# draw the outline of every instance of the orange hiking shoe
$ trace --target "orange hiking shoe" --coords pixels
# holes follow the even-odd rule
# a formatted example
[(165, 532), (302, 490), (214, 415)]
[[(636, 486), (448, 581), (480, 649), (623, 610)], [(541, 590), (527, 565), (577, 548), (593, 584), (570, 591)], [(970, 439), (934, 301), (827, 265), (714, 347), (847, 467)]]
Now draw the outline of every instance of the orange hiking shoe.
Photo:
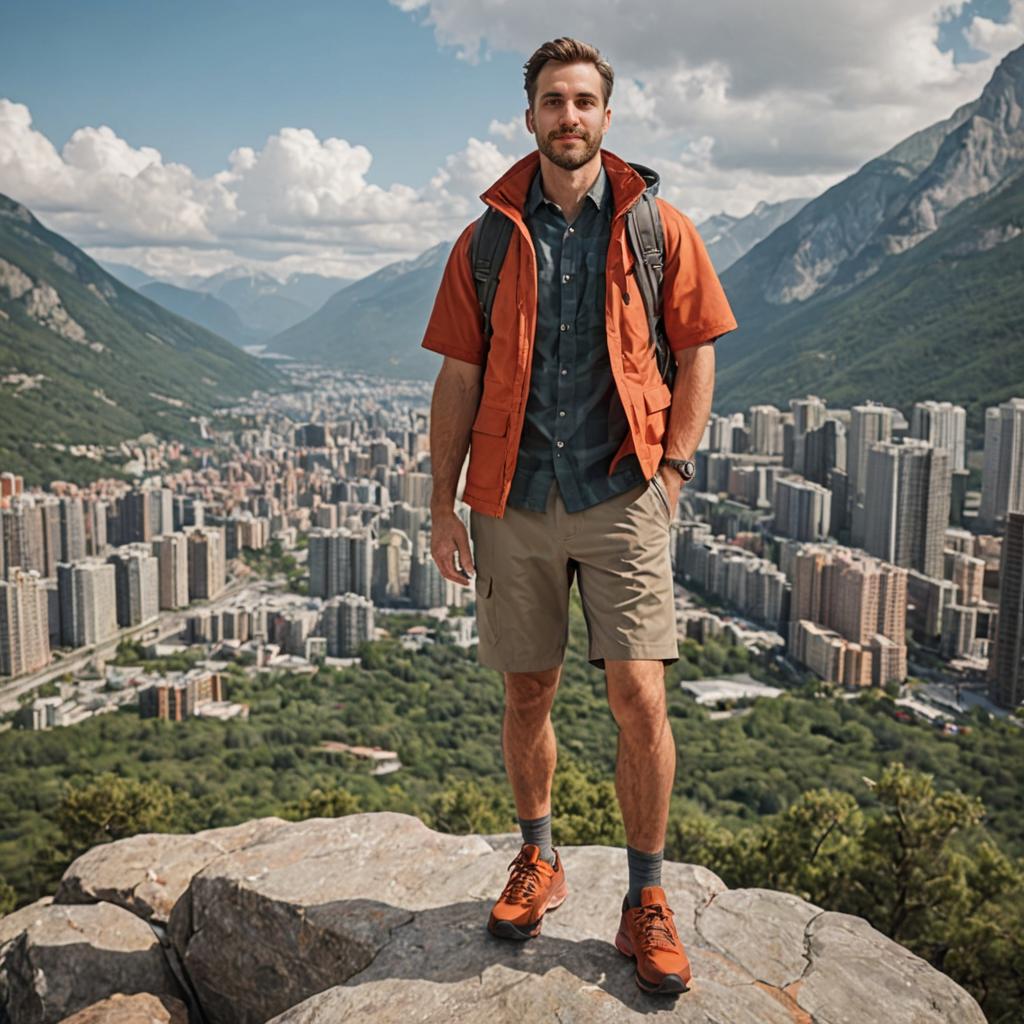
[(555, 866), (539, 858), (540, 850), (538, 846), (524, 843), (517, 857), (510, 863), (511, 875), (501, 895), (491, 910), (487, 929), (498, 938), (524, 940), (539, 935), (545, 911), (556, 909), (566, 898), (568, 893), (563, 865), (559, 854), (555, 851)]
[(628, 897), (624, 898), (619, 929), (615, 939), (615, 945), (619, 952), (636, 960), (635, 978), (639, 988), (650, 993), (679, 993), (687, 991), (691, 980), (691, 967), (673, 922), (673, 912), (669, 907), (662, 887), (648, 886), (641, 890), (641, 905), (635, 908), (629, 906)]

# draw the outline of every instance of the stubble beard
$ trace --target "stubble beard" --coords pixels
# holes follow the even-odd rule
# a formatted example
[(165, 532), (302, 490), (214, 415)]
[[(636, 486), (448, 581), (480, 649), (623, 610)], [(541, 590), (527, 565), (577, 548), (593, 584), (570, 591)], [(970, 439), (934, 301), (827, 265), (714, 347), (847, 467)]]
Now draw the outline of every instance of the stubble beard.
[(553, 132), (544, 140), (537, 134), (538, 149), (553, 163), (564, 170), (575, 170), (587, 163), (599, 152), (603, 138), (603, 133), (593, 135), (584, 131), (575, 133), (582, 141), (583, 145), (569, 148), (559, 147), (556, 139), (565, 132)]

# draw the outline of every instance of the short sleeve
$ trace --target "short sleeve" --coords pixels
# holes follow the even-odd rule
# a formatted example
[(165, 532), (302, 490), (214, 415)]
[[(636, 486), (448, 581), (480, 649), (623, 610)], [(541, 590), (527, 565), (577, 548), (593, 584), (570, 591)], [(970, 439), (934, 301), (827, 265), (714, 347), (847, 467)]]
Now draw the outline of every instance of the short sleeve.
[(664, 200), (658, 199), (665, 241), (665, 262), (662, 288), (663, 322), (671, 351), (677, 351), (712, 340), (737, 328), (737, 323), (718, 277), (703, 243), (691, 220)]
[(464, 361), (480, 365), (484, 362), (484, 351), (480, 308), (470, 265), (469, 247), (474, 225), (470, 223), (458, 238), (450, 253), (427, 326), (421, 347)]

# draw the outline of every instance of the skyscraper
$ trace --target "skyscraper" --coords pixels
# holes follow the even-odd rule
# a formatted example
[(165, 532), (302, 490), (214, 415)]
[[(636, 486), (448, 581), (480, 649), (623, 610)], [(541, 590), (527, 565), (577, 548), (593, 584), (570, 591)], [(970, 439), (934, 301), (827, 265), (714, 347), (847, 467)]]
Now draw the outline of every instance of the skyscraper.
[(882, 442), (873, 446), (869, 453), (865, 510), (865, 532), (863, 546), (871, 554), (900, 566), (915, 569), (931, 577), (942, 577), (945, 530), (948, 525), (951, 481), (950, 454), (945, 448), (935, 449), (923, 441), (908, 439), (902, 444)]
[(774, 500), (775, 508), (774, 528), (776, 533), (798, 540), (815, 541), (827, 538), (831, 516), (831, 493), (823, 487), (798, 477), (782, 478), (777, 481)]
[(200, 600), (216, 598), (223, 590), (226, 583), (226, 557), (224, 532), (222, 527), (191, 528), (188, 533), (189, 596), (191, 600)]
[(963, 407), (947, 402), (926, 401), (915, 403), (911, 416), (910, 435), (915, 438), (923, 440), (938, 448), (950, 450), (953, 470), (963, 470), (966, 466), (966, 413)]
[(985, 416), (985, 437), (980, 518), (987, 528), (997, 530), (1009, 511), (1024, 511), (1024, 398), (1013, 398), (997, 407), (987, 408)]
[(991, 697), (994, 702), (1005, 708), (1016, 708), (1024, 699), (1024, 512), (1009, 512), (1006, 518), (1006, 527), (1000, 565), (1000, 596), (991, 681)]
[(159, 563), (148, 545), (138, 544), (118, 548), (108, 556), (108, 562), (114, 566), (117, 618), (120, 627), (133, 627), (156, 619), (159, 612)]
[(850, 527), (852, 544), (859, 546), (863, 545), (866, 530), (864, 500), (868, 471), (868, 459), (871, 448), (878, 442), (891, 441), (896, 413), (894, 409), (877, 404), (870, 403), (852, 408), (847, 443), (847, 491), (849, 506), (849, 513), (846, 519)]
[(50, 653), (46, 586), (39, 573), (13, 568), (8, 580), (0, 580), (0, 675), (17, 675), (42, 669), (49, 663)]
[(189, 578), (188, 537), (182, 533), (172, 533), (156, 538), (152, 543), (154, 553), (158, 560), (159, 596), (159, 608), (171, 610), (185, 608), (189, 602)]
[(115, 567), (94, 559), (77, 563), (60, 563), (57, 571), (61, 626), (61, 643), (73, 647), (96, 644), (112, 638), (117, 633)]

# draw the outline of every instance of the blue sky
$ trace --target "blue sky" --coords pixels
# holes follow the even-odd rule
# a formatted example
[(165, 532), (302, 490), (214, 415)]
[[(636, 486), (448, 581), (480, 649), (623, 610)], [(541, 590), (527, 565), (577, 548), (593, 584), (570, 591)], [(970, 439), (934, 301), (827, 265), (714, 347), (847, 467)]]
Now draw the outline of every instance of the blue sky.
[(320, 137), (338, 136), (369, 146), (375, 158), (367, 179), (381, 185), (424, 180), (474, 132), (484, 134), (492, 117), (509, 117), (522, 102), (522, 56), (503, 52), (475, 65), (456, 59), (450, 47), (442, 49), (418, 19), (384, 2), (339, 3), (266, 0), (139, 0), (129, 3), (112, 0), (22, 0), (4, 6), (5, 33), (18, 44), (0, 60), (0, 95), (29, 105), (35, 125), (59, 146), (80, 126), (106, 124), (135, 146), (147, 145), (207, 176), (222, 168), (228, 152), (237, 146), (261, 146), (266, 137), (285, 125), (310, 128)]
[(871, 158), (979, 94), (999, 59), (1024, 41), (1024, 0), (902, 0), (889, 6), (845, 0), (717, 0), (714, 5), (665, 0), (608, 0), (601, 6), (586, 0), (361, 0), (357, 3), (294, 0), (0, 0), (6, 45), (0, 63), (0, 190), (30, 207), (48, 225), (99, 257), (127, 262), (173, 280), (242, 263), (279, 273), (313, 268), (353, 277), (452, 237), (479, 209), (479, 193), (534, 142), (522, 130), (522, 63), (539, 42), (569, 32), (599, 44), (617, 70), (608, 149), (660, 170), (664, 195), (697, 222), (721, 210), (742, 216), (758, 202), (818, 194)]

